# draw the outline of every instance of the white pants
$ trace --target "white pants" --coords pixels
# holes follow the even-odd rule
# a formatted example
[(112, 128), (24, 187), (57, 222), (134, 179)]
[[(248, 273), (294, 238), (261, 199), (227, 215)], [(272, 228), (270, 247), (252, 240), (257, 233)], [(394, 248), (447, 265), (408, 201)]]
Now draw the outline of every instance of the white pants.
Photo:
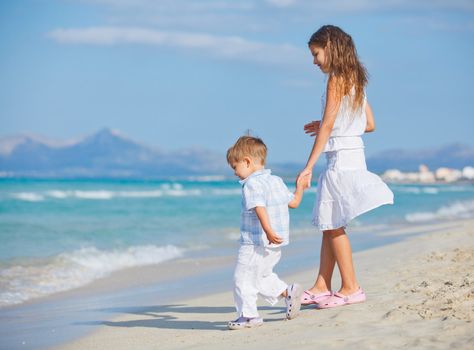
[(281, 258), (281, 248), (270, 248), (251, 245), (241, 245), (234, 274), (234, 299), (237, 313), (237, 317), (259, 317), (257, 309), (257, 298), (258, 294), (262, 295), (264, 299), (272, 305), (276, 304), (279, 300), (281, 294), (287, 289), (287, 284), (281, 280), (272, 270)]

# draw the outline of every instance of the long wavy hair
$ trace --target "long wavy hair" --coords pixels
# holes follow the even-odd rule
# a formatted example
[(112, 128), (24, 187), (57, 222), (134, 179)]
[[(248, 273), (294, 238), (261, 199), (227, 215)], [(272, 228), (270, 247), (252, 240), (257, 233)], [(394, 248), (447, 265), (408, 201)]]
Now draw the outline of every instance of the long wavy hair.
[(337, 26), (329, 25), (324, 25), (312, 35), (307, 46), (316, 46), (325, 49), (329, 78), (334, 77), (336, 82), (336, 95), (340, 100), (344, 95), (349, 95), (353, 86), (355, 90), (355, 94), (352, 106), (354, 110), (362, 107), (364, 99), (364, 89), (368, 81), (368, 73), (366, 69), (359, 59), (357, 53), (352, 37)]

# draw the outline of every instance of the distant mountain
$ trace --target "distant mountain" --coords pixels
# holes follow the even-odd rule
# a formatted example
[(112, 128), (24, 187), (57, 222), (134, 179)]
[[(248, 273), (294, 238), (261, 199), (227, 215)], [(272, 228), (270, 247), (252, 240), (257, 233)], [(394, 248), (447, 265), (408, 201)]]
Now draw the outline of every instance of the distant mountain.
[(367, 162), (369, 169), (375, 172), (381, 172), (391, 168), (396, 168), (403, 171), (417, 171), (420, 164), (425, 164), (431, 169), (435, 169), (441, 167), (448, 167), (460, 169), (466, 166), (474, 166), (474, 148), (468, 145), (457, 143), (433, 149), (415, 150), (397, 149), (384, 151), (376, 154), (368, 158)]
[(41, 135), (31, 134), (21, 134), (12, 136), (0, 138), (0, 155), (6, 155), (10, 154), (15, 147), (23, 143), (28, 141), (32, 141), (36, 142), (53, 147), (61, 147), (69, 145), (78, 142), (75, 140), (70, 140), (66, 141), (62, 140), (56, 140), (45, 137)]
[(37, 137), (27, 136), (5, 138), (0, 140), (0, 172), (17, 176), (50, 177), (158, 177), (188, 175), (205, 175), (224, 174), (229, 172), (225, 159), (223, 155), (204, 150), (196, 149), (184, 150), (177, 152), (163, 152), (138, 143), (111, 129), (103, 129), (95, 134), (75, 142), (63, 144), (51, 143)]
[[(233, 176), (225, 160), (225, 155), (198, 148), (169, 152), (147, 146), (130, 139), (113, 129), (103, 129), (96, 133), (79, 140), (63, 141), (52, 140), (39, 135), (22, 135), (0, 138), (0, 176), (48, 177), (118, 177), (129, 178), (183, 176), (223, 175)], [(474, 164), (474, 148), (461, 144), (453, 144), (436, 149), (422, 150), (389, 150), (381, 152), (367, 159), (369, 170), (379, 173), (391, 168), (397, 168), (404, 171), (417, 170), (420, 164), (424, 164), (433, 169), (441, 166), (459, 168)], [(274, 173), (283, 176), (293, 177), (303, 168), (303, 164), (287, 162), (268, 164)]]

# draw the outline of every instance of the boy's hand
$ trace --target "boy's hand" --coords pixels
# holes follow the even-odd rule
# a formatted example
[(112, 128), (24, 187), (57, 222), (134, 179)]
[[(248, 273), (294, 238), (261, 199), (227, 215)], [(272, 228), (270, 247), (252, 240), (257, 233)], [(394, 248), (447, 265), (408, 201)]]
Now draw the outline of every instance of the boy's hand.
[(270, 225), (267, 212), (265, 207), (261, 207), (257, 206), (255, 209), (256, 214), (259, 220), (268, 240), (270, 243), (277, 244), (283, 243), (283, 239), (274, 232)]
[(273, 233), (266, 233), (267, 238), (270, 243), (277, 244), (281, 244), (283, 242), (282, 238), (277, 235)]

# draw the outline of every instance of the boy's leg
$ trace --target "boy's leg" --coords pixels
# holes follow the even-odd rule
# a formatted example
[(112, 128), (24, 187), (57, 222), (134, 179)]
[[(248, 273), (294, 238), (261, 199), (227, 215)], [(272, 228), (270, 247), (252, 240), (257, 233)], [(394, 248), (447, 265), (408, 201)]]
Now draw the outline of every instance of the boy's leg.
[(257, 278), (259, 261), (261, 260), (253, 245), (242, 245), (239, 250), (237, 262), (234, 274), (234, 299), (238, 318), (242, 317), (251, 318), (259, 317), (256, 304), (258, 291), (257, 286)]
[(259, 292), (264, 298), (268, 302), (273, 306), (281, 297), (285, 296), (286, 308), (286, 319), (292, 319), (298, 315), (301, 305), (300, 301), (303, 290), (299, 284), (293, 284), (289, 286), (278, 277), (273, 271), (274, 266), (278, 263), (281, 257), (281, 248), (262, 248), (263, 254), (263, 258), (260, 270), (259, 271), (257, 287)]
[(273, 306), (278, 302), (282, 295), (286, 290), (289, 285), (280, 279), (277, 274), (273, 272), (273, 269), (279, 261), (281, 257), (281, 248), (271, 248), (259, 247), (258, 249), (262, 257), (261, 263), (259, 267), (257, 279), (257, 289), (264, 299)]

